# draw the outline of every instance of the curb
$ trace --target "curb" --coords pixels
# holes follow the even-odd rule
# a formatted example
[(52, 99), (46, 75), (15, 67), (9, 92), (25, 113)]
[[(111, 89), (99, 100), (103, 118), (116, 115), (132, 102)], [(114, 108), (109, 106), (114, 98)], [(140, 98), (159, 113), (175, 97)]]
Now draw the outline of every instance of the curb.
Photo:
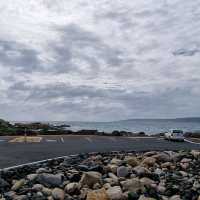
[[(44, 164), (51, 161), (54, 161), (67, 158), (72, 158), (70, 159), (77, 157), (81, 155), (87, 155), (91, 156), (92, 155), (96, 155), (100, 153), (110, 153), (112, 154), (123, 153), (123, 151), (111, 151), (107, 152), (108, 151), (104, 152), (92, 152), (76, 154), (67, 155), (58, 157), (51, 158), (43, 160), (37, 161), (32, 162), (23, 164), (17, 165), (10, 167), (0, 169), (0, 173), (5, 172), (12, 170), (20, 169), (24, 167), (38, 166), (37, 167), (39, 166), (36, 165), (40, 164)], [(126, 150), (128, 151), (124, 151), (127, 152), (136, 152), (133, 150)]]
[[(115, 154), (120, 153), (124, 153), (124, 152), (128, 153), (143, 152), (143, 153), (145, 152), (152, 151), (152, 149), (149, 149), (140, 151), (136, 151), (132, 149), (128, 150), (122, 151), (113, 151), (97, 152), (92, 152), (84, 153), (74, 154), (62, 156), (46, 159), (38, 161), (36, 161), (28, 163), (17, 165), (10, 167), (0, 169), (0, 173), (5, 172), (9, 172), (7, 171), (14, 170), (21, 169), (21, 168), (34, 166), (39, 167), (38, 165), (47, 163), (51, 161), (62, 160), (60, 159), (70, 158), (72, 159), (81, 155), (90, 155), (88, 156), (95, 155), (105, 153)], [(154, 149), (154, 151), (161, 151), (158, 149)], [(164, 150), (167, 151), (169, 151), (169, 149)]]
[(200, 143), (195, 142), (185, 139), (184, 140), (184, 141), (192, 144), (200, 145)]
[(18, 169), (24, 167), (28, 167), (33, 166), (39, 164), (43, 164), (48, 162), (51, 161), (63, 159), (69, 157), (74, 157), (79, 155), (77, 153), (76, 155), (72, 155), (66, 156), (57, 157), (49, 159), (42, 160), (28, 163), (23, 164), (10, 167), (6, 168), (0, 169), (0, 172), (3, 172), (11, 170)]

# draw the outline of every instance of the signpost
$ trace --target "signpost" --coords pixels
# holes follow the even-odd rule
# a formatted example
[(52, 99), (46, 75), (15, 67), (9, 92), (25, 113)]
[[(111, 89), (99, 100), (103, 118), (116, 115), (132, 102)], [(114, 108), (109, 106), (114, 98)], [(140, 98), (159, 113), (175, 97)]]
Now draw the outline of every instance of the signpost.
[(25, 127), (24, 140), (26, 144), (27, 142), (27, 132)]

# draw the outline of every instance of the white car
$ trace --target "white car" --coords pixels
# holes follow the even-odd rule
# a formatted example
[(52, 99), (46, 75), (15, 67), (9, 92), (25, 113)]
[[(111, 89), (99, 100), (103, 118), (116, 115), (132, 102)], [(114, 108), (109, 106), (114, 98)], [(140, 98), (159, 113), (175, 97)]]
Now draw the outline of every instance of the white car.
[(165, 136), (165, 139), (173, 141), (184, 141), (184, 132), (181, 130), (177, 130), (173, 129), (173, 130), (168, 131), (170, 132), (165, 133), (164, 138)]

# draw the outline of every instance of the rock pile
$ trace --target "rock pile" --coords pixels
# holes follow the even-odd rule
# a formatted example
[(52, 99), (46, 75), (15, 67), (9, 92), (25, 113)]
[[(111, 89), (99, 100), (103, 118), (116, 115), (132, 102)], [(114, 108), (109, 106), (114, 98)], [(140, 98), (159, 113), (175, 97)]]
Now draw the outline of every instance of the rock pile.
[(66, 157), (62, 159), (48, 161), (40, 164), (13, 169), (1, 172), (0, 177), (0, 200), (200, 200), (200, 151), (192, 150), (194, 151), (168, 151), (160, 152), (156, 151), (146, 152), (120, 152), (102, 153), (86, 154)]

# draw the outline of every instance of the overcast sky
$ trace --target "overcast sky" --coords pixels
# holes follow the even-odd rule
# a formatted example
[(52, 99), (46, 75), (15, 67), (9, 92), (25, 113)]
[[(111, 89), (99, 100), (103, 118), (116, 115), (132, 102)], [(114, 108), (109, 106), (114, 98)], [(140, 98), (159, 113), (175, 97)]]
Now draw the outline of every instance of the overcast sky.
[(110, 0), (0, 0), (0, 118), (12, 120), (76, 120), (105, 121), (132, 118), (157, 118), (195, 116), (200, 116), (200, 0), (185, 1), (181, 0)]

